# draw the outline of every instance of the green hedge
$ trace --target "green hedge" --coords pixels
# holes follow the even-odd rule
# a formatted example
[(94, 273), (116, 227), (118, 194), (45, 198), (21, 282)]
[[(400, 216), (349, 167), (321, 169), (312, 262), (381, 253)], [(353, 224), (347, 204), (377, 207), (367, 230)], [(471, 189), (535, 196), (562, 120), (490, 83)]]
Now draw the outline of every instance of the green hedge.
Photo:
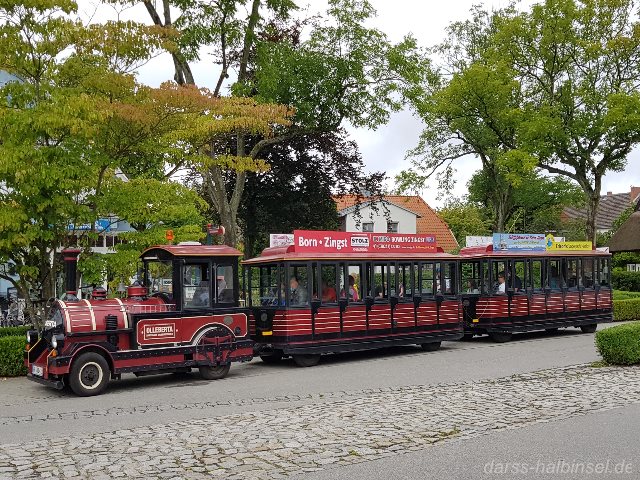
[(628, 291), (614, 290), (613, 293), (613, 297), (614, 301), (617, 300), (623, 300), (635, 298), (640, 298), (640, 292), (632, 292)]
[(26, 343), (26, 337), (21, 335), (22, 336), (6, 336), (0, 337), (0, 377), (13, 376), (21, 376), (26, 374), (26, 369), (24, 365), (24, 354)]
[(619, 321), (640, 320), (640, 298), (630, 298), (632, 299), (620, 300), (613, 300), (613, 313), (614, 321)]
[(627, 291), (634, 292), (640, 292), (640, 272), (632, 272), (621, 270), (614, 269), (612, 272), (612, 285), (614, 289)]
[(608, 364), (631, 365), (640, 363), (640, 321), (628, 324), (615, 326), (597, 332), (595, 338), (596, 346), (600, 354)]
[(0, 327), (0, 337), (11, 336), (24, 336), (26, 339), (26, 332), (34, 327), (28, 326), (18, 326), (16, 327)]

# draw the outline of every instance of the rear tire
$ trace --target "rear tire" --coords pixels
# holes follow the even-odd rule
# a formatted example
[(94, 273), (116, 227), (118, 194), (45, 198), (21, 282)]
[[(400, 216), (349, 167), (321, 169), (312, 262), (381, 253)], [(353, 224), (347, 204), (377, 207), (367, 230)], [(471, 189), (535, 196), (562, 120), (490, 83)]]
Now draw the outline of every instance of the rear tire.
[(580, 327), (581, 331), (584, 333), (595, 333), (597, 329), (597, 324), (591, 324), (587, 325), (584, 325)]
[(282, 352), (274, 351), (272, 354), (268, 355), (261, 355), (260, 358), (265, 364), (277, 364), (281, 362), (283, 357), (283, 353)]
[(422, 351), (423, 350), (429, 352), (435, 351), (439, 350), (441, 346), (441, 341), (436, 341), (438, 342), (433, 342), (425, 343), (421, 344)]
[(490, 332), (489, 335), (492, 340), (497, 343), (503, 343), (508, 342), (510, 341), (512, 337), (512, 333), (510, 332)]
[(230, 363), (216, 366), (215, 367), (205, 366), (200, 366), (199, 369), (200, 374), (204, 379), (209, 380), (216, 380), (224, 378), (228, 373), (230, 369)]
[(301, 354), (297, 355), (293, 355), (293, 359), (297, 366), (302, 367), (310, 367), (315, 366), (319, 363), (321, 355), (319, 354)]
[(85, 397), (97, 395), (103, 392), (109, 382), (111, 374), (107, 360), (100, 354), (93, 352), (88, 352), (80, 355), (73, 362), (69, 376), (69, 386), (76, 395)]

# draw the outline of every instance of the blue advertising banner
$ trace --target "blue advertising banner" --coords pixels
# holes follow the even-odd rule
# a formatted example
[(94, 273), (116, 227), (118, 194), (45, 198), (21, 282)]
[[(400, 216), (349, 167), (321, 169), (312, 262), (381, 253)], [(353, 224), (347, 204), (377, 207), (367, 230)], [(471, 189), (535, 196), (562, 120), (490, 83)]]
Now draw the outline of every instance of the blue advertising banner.
[(546, 251), (546, 238), (544, 234), (521, 234), (499, 233), (493, 233), (493, 251)]
[[(108, 219), (100, 219), (95, 222), (95, 229), (97, 233), (109, 232), (111, 227), (112, 222)], [(91, 224), (77, 224), (79, 225), (72, 224), (68, 224), (68, 230), (74, 230), (78, 231), (79, 230), (86, 231), (91, 230)]]

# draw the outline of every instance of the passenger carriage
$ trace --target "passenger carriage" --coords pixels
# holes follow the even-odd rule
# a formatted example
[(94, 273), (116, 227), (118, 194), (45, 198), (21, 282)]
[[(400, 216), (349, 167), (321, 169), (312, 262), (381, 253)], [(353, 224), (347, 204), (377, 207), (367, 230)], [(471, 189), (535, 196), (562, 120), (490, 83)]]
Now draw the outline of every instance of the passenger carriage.
[(432, 236), (335, 232), (315, 232), (295, 231), (294, 245), (265, 249), (259, 257), (244, 262), (249, 306), (252, 312), (249, 324), (251, 335), (256, 343), (256, 351), (266, 363), (277, 362), (284, 356), (291, 356), (299, 366), (317, 365), (321, 354), (380, 348), (388, 346), (417, 344), (428, 350), (436, 350), (444, 340), (456, 340), (462, 337), (461, 303), (457, 293), (457, 259), (436, 247)]
[[(476, 335), (488, 334), (497, 342), (509, 341), (513, 333), (537, 330), (555, 330), (562, 327), (578, 327), (584, 332), (595, 332), (598, 323), (612, 321), (612, 292), (610, 278), (610, 254), (596, 250), (521, 251), (494, 251), (493, 244), (485, 247), (467, 247), (460, 251), (461, 294), (463, 301), (464, 330), (466, 340)], [(500, 277), (504, 272), (504, 287), (500, 288)]]
[(54, 303), (42, 333), (34, 330), (28, 332), (25, 359), (29, 379), (57, 388), (67, 385), (78, 395), (95, 395), (103, 391), (111, 378), (120, 378), (122, 373), (131, 372), (138, 376), (160, 373), (185, 372), (197, 367), (205, 379), (220, 379), (228, 373), (231, 362), (251, 360), (253, 351), (248, 333), (247, 311), (238, 307), (238, 262), (241, 252), (230, 247), (193, 245), (157, 246), (142, 253), (143, 273), (142, 285), (135, 284), (129, 287), (127, 299), (107, 299), (105, 289), (96, 289), (89, 300), (76, 298), (75, 266), (79, 250), (65, 250), (67, 297)]

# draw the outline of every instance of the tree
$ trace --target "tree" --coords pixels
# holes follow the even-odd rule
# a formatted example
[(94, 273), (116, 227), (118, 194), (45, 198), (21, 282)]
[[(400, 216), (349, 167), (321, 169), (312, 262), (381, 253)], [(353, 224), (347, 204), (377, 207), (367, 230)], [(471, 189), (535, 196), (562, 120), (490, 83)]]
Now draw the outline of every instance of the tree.
[(609, 171), (624, 171), (628, 155), (640, 140), (640, 96), (638, 92), (640, 77), (640, 24), (637, 17), (637, 5), (631, 0), (547, 0), (525, 12), (506, 19), (495, 34), (490, 54), (496, 62), (506, 60), (514, 71), (514, 78), (522, 87), (524, 98), (519, 133), (522, 142), (521, 149), (536, 158), (539, 167), (551, 173), (563, 175), (577, 182), (583, 188), (587, 212), (586, 237), (596, 243), (595, 219), (600, 197), (602, 178)]
[(466, 198), (454, 198), (446, 203), (444, 207), (438, 210), (438, 214), (447, 224), (462, 247), (466, 246), (466, 236), (486, 236), (491, 235), (491, 221), (488, 217), (486, 210), (479, 205), (470, 201)]
[[(139, 228), (161, 223), (152, 212), (159, 207), (170, 221), (184, 202), (160, 208), (162, 203), (184, 195), (176, 185), (166, 180), (178, 164), (204, 170), (216, 162), (235, 169), (255, 164), (254, 160), (232, 155), (211, 157), (208, 152), (211, 137), (234, 136), (241, 132), (268, 137), (275, 126), (287, 124), (288, 108), (241, 98), (219, 98), (205, 89), (187, 88), (167, 83), (158, 88), (149, 88), (139, 84), (128, 71), (162, 45), (165, 40), (151, 28), (130, 23), (116, 23), (97, 28), (86, 28), (61, 14), (73, 15), (75, 3), (44, 1), (29, 4), (7, 3), (0, 6), (0, 67), (20, 77), (21, 81), (12, 82), (1, 88), (0, 130), (0, 263), (8, 262), (20, 278), (3, 277), (15, 284), (23, 298), (30, 299), (33, 290), (46, 298), (54, 294), (59, 247), (74, 244), (86, 245), (88, 237), (97, 235), (95, 227), (78, 236), (71, 225), (94, 224), (97, 219), (115, 215), (138, 223)], [(191, 205), (181, 216), (200, 223), (197, 202), (191, 197)], [(130, 182), (122, 181), (122, 171), (128, 175)]]
[[(201, 48), (206, 47), (215, 53), (214, 63), (220, 66), (214, 94), (221, 95), (224, 84), (230, 82), (232, 95), (250, 96), (258, 102), (268, 102), (288, 105), (296, 111), (290, 126), (279, 129), (272, 138), (240, 133), (233, 142), (213, 142), (212, 157), (232, 151), (236, 156), (259, 159), (267, 147), (311, 134), (335, 132), (346, 120), (354, 125), (374, 128), (387, 121), (389, 111), (401, 108), (402, 97), (414, 94), (414, 86), (422, 80), (424, 60), (412, 37), (393, 45), (381, 31), (365, 27), (366, 21), (375, 14), (367, 0), (330, 0), (327, 20), (289, 19), (297, 7), (291, 0), (193, 2), (168, 0), (163, 4), (177, 7), (180, 16), (170, 25), (179, 32), (178, 47), (187, 59), (195, 59)], [(227, 231), (225, 241), (232, 245), (238, 242), (238, 211), (245, 188), (248, 173), (262, 169), (225, 169), (215, 164), (201, 175), (207, 200), (214, 208)], [(248, 15), (245, 19), (240, 13), (242, 5), (247, 5)], [(151, 12), (152, 18), (157, 25), (160, 16)], [(235, 71), (238, 77), (229, 75)], [(310, 31), (301, 31), (308, 26)]]
[(249, 174), (246, 191), (239, 213), (240, 223), (244, 232), (244, 251), (246, 256), (257, 256), (268, 244), (268, 232), (291, 232), (295, 229), (335, 230), (340, 226), (333, 194), (338, 192), (360, 194), (362, 190), (373, 192), (378, 189), (385, 174), (379, 173), (366, 176), (362, 173), (363, 163), (355, 143), (346, 139), (346, 132), (340, 131), (293, 138), (290, 142), (275, 144), (265, 149), (264, 158), (271, 168), (265, 173)]
[(442, 64), (434, 71), (432, 80), (422, 95), (415, 96), (413, 104), (426, 126), (416, 147), (408, 153), (413, 168), (396, 176), (397, 189), (401, 191), (423, 189), (432, 176), (436, 175), (441, 191), (448, 192), (453, 187), (455, 166), (459, 159), (470, 156), (479, 157), (483, 170), (482, 179), (487, 206), (493, 210), (494, 226), (497, 231), (504, 231), (513, 201), (513, 188), (521, 179), (522, 173), (531, 168), (533, 160), (518, 151), (517, 129), (521, 118), (519, 108), (523, 99), (520, 85), (514, 80), (510, 65), (498, 62), (488, 63), (484, 57), (484, 53), (501, 17), (513, 11), (509, 9), (490, 14), (475, 8), (472, 20), (451, 24), (447, 41), (432, 50), (444, 59)]

